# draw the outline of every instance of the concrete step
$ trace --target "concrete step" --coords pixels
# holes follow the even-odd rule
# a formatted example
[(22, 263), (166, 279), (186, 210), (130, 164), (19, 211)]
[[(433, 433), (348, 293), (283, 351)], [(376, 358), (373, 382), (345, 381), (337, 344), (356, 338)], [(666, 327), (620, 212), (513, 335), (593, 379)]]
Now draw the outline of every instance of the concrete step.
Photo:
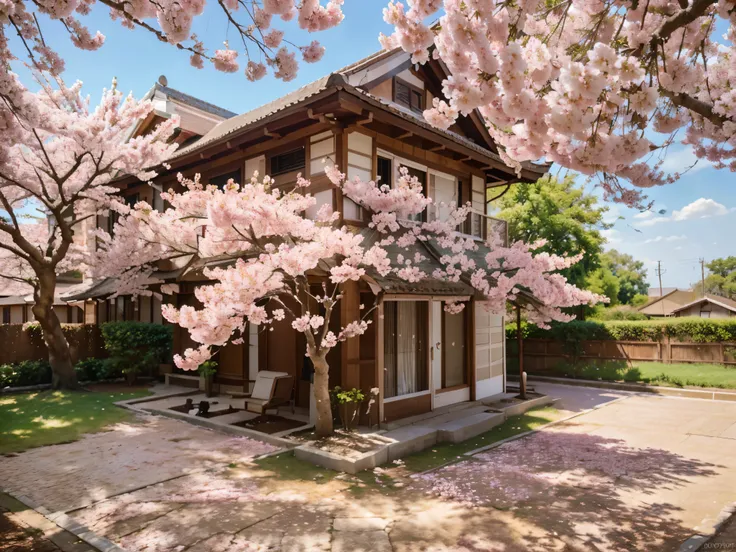
[(450, 421), (438, 427), (438, 442), (447, 442), (458, 443), (481, 434), (504, 422), (506, 416), (502, 413), (496, 413), (483, 412), (470, 416)]
[(388, 461), (392, 461), (426, 449), (436, 444), (438, 436), (438, 432), (436, 428), (416, 425), (402, 427), (383, 434), (383, 437), (392, 441), (388, 447)]

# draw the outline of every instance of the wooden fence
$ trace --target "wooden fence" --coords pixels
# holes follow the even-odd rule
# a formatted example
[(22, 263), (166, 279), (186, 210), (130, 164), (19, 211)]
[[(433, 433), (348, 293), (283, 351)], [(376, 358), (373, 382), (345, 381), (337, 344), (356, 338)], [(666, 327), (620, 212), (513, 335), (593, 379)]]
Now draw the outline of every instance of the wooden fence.
[[(24, 330), (22, 325), (18, 324), (11, 325), (0, 325), (0, 364), (14, 363), (26, 360), (43, 360), (48, 359), (48, 352), (39, 330), (35, 331)], [(70, 346), (73, 363), (85, 358), (91, 357), (102, 358), (107, 356), (99, 326), (95, 325), (85, 325), (79, 324), (73, 331), (66, 330), (65, 335)]]
[[(670, 363), (702, 363), (732, 365), (736, 366), (736, 343), (697, 343), (672, 341), (654, 342), (601, 340), (581, 342), (580, 360), (602, 360), (643, 361)], [(529, 372), (541, 372), (549, 370), (561, 361), (569, 360), (570, 356), (567, 352), (564, 342), (555, 339), (525, 339), (523, 345), (525, 370)], [(507, 344), (507, 357), (514, 360), (517, 358), (517, 341), (508, 339)]]

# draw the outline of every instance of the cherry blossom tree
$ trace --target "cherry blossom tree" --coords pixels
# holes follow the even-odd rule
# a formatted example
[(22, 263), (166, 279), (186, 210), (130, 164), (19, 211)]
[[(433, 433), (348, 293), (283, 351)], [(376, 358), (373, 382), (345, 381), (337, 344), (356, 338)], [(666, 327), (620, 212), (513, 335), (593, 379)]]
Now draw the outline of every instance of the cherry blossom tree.
[[(572, 286), (558, 272), (578, 260), (533, 251), (544, 244), (528, 245), (518, 242), (507, 248), (493, 238), (481, 267), (470, 254), (478, 248), (477, 242), (454, 231), (468, 213), (469, 206), (451, 210), (447, 220), (421, 223), (405, 222), (428, 207), (432, 201), (422, 195), (421, 184), (405, 170), (395, 187), (356, 180), (350, 181), (334, 167), (326, 171), (332, 183), (373, 215), (370, 226), (374, 239), (336, 224), (340, 216), (327, 204), (319, 208), (313, 220), (304, 214), (316, 206), (316, 200), (309, 192), (309, 181), (298, 176), (295, 189), (285, 191), (274, 188), (268, 176), (241, 185), (231, 180), (222, 188), (179, 176), (183, 192), (168, 191), (162, 196), (172, 207), (161, 213), (142, 201), (116, 223), (113, 237), (100, 228), (95, 232), (100, 245), (93, 264), (96, 277), (118, 277), (117, 294), (151, 294), (151, 284), (156, 283), (155, 264), (165, 259), (178, 263), (183, 270), (199, 268), (212, 283), (197, 287), (194, 292), (202, 307), (164, 305), (162, 314), (168, 320), (188, 330), (192, 340), (200, 344), (174, 359), (179, 369), (194, 370), (228, 342), (243, 343), (249, 322), (263, 328), (275, 321), (290, 319), (292, 328), (306, 337), (306, 353), (314, 367), (314, 391), (317, 413), (316, 431), (321, 436), (332, 434), (327, 353), (340, 342), (363, 334), (370, 323), (374, 306), (364, 306), (360, 319), (340, 321), (343, 327), (333, 332), (330, 322), (347, 284), (372, 273), (385, 276), (391, 273), (408, 282), (420, 282), (428, 278), (467, 282), (483, 297), (481, 306), (495, 313), (505, 313), (507, 300), (523, 305), (528, 320), (543, 325), (552, 320), (571, 320), (560, 308), (601, 301), (602, 297)], [(441, 250), (441, 268), (429, 275), (420, 268), (423, 254), (389, 256), (390, 244), (403, 251), (429, 241)], [(462, 303), (450, 303), (446, 307), (449, 312), (460, 312)], [(163, 284), (162, 293), (169, 293), (171, 284)]]
[[(192, 30), (194, 20), (203, 14), (208, 3), (204, 0), (164, 1), (142, 0), (127, 2), (112, 0), (98, 0), (98, 4), (109, 10), (110, 16), (125, 27), (151, 33), (160, 41), (171, 45), (189, 55), (191, 66), (202, 69), (206, 60), (218, 70), (229, 73), (238, 72), (242, 67), (248, 80), (253, 81), (263, 78), (270, 68), (275, 77), (288, 83), (296, 77), (298, 66), (297, 53), (303, 62), (313, 63), (321, 59), (326, 49), (316, 40), (298, 46), (284, 37), (285, 31), (271, 27), (276, 17), (285, 23), (295, 18), (300, 28), (311, 33), (326, 30), (339, 24), (343, 19), (342, 7), (343, 0), (330, 0), (323, 6), (319, 0), (218, 0), (210, 3), (222, 16), (225, 22), (221, 31), (231, 30), (235, 33), (237, 43), (231, 45), (227, 40), (221, 45), (206, 45)], [(28, 55), (39, 67), (57, 74), (63, 72), (64, 62), (44, 39), (39, 15), (51, 20), (60, 22), (75, 46), (87, 50), (96, 50), (104, 44), (105, 36), (98, 31), (93, 34), (83, 22), (83, 17), (88, 15), (96, 4), (95, 0), (3, 0), (0, 4), (0, 58), (8, 58), (7, 32), (18, 34)]]
[[(443, 82), (444, 99), (437, 98), (424, 115), (435, 127), (448, 128), (460, 116), (479, 108), (505, 162), (518, 168), (521, 162), (543, 159), (591, 176), (596, 175), (608, 198), (644, 208), (641, 188), (674, 182), (680, 174), (664, 174), (659, 168), (667, 148), (680, 132), (682, 143), (692, 146), (697, 158), (710, 160), (716, 167), (736, 171), (736, 109), (734, 37), (736, 33), (736, 3), (732, 0), (408, 0), (408, 9), (392, 0), (384, 12), (384, 20), (395, 27), (394, 34), (379, 37), (385, 48), (402, 47), (419, 64), (439, 55), (452, 75)], [(426, 23), (439, 12), (443, 12), (437, 23)]]
[(86, 224), (92, 225), (98, 213), (106, 213), (111, 209), (126, 210), (115, 195), (118, 190), (110, 181), (118, 174), (133, 174), (145, 181), (157, 174), (143, 168), (160, 164), (177, 147), (167, 142), (177, 123), (176, 118), (166, 122), (149, 135), (126, 140), (131, 126), (153, 110), (151, 102), (138, 102), (131, 95), (123, 100), (114, 83), (111, 89), (104, 91), (100, 105), (91, 109), (88, 99), (81, 97), (81, 83), (68, 87), (59, 79), (54, 86), (40, 78), (41, 91), (30, 94), (18, 81), (16, 75), (6, 72), (0, 75), (0, 88), (13, 94), (0, 93), (0, 188), (0, 286), (13, 285), (19, 289), (32, 290), (34, 301), (32, 311), (41, 328), (52, 368), (54, 388), (74, 388), (77, 384), (68, 345), (53, 306), (58, 275), (83, 267), (88, 261), (82, 231)]

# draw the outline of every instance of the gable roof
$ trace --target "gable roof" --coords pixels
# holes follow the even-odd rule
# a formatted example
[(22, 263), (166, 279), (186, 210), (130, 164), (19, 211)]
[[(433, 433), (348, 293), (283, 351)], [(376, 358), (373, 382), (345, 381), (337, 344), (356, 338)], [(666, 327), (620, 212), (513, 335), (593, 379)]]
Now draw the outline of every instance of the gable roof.
[(736, 301), (724, 297), (707, 294), (706, 295), (691, 302), (676, 308), (672, 312), (678, 312), (689, 308), (700, 303), (706, 302), (718, 305), (732, 312), (736, 313)]
[[(364, 89), (361, 75), (366, 75), (371, 66), (393, 57), (409, 59), (409, 55), (398, 49), (393, 50), (381, 50), (261, 106), (240, 115), (234, 116), (219, 123), (196, 142), (175, 152), (169, 160), (180, 159), (207, 146), (222, 142), (244, 132), (250, 127), (271, 117), (291, 107), (308, 103), (323, 94), (337, 90), (345, 91), (367, 102), (380, 109), (387, 111), (423, 128), (451, 140), (456, 143), (506, 166), (498, 154), (453, 131), (440, 129), (429, 124), (422, 115), (380, 98)], [(522, 168), (538, 177), (546, 172), (548, 165), (540, 165), (524, 161)], [(387, 80), (391, 74), (384, 73)]]
[(227, 119), (237, 116), (237, 113), (230, 111), (170, 87), (165, 86), (157, 81), (144, 97), (144, 99), (151, 99), (157, 91), (161, 92), (170, 98), (179, 102), (190, 106), (205, 112)]
[[(644, 305), (640, 306), (637, 310), (641, 312), (658, 303), (666, 299), (675, 300), (675, 294), (683, 294), (681, 301), (687, 302), (691, 301), (695, 294), (692, 290), (681, 290), (677, 288), (668, 288), (672, 290), (663, 294), (665, 295), (652, 297), (650, 301)], [(673, 312), (673, 308), (665, 312), (663, 307), (661, 312), (656, 313), (658, 315), (669, 315)], [(644, 313), (654, 315), (655, 313)], [(678, 308), (681, 305), (677, 305)]]

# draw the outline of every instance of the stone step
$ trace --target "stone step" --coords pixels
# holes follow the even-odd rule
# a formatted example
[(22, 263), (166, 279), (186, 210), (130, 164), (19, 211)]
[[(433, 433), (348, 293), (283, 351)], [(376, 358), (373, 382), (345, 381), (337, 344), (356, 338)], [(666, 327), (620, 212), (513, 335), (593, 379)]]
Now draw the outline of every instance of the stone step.
[(455, 420), (450, 421), (438, 427), (438, 442), (447, 442), (458, 443), (481, 434), (504, 422), (506, 416), (502, 413), (495, 413), (483, 412), (474, 415)]
[(434, 445), (437, 441), (438, 433), (436, 428), (429, 427), (418, 425), (411, 425), (387, 432), (382, 436), (393, 441), (388, 447), (388, 461), (392, 461), (421, 451)]

